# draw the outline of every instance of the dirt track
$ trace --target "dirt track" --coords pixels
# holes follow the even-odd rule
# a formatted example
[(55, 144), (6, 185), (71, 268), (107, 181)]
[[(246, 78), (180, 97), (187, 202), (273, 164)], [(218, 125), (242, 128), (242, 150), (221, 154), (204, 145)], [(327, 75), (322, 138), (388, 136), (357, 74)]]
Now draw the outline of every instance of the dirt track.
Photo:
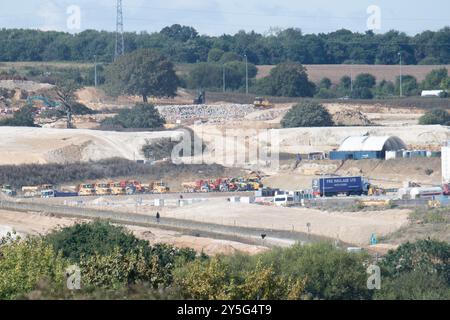
[[(191, 248), (199, 252), (204, 252), (209, 255), (224, 254), (232, 254), (238, 252), (253, 254), (260, 253), (269, 249), (261, 246), (249, 245), (232, 241), (190, 236), (178, 232), (166, 230), (133, 226), (125, 227), (132, 232), (139, 238), (149, 241), (153, 245), (159, 243), (164, 243), (173, 245), (180, 248)], [(64, 218), (36, 213), (25, 213), (0, 210), (0, 226), (6, 226), (16, 231), (20, 234), (29, 235), (44, 235), (52, 231), (84, 221), (80, 219)]]

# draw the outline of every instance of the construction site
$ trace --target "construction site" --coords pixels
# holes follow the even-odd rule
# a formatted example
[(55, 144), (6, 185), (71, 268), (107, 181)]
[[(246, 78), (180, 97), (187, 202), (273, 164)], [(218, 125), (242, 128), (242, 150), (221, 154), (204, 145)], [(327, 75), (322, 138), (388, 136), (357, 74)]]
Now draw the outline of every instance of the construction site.
[[(449, 154), (450, 128), (445, 126), (420, 126), (417, 120), (427, 111), (419, 108), (405, 108), (379, 104), (323, 103), (336, 122), (337, 127), (282, 129), (279, 122), (293, 105), (288, 103), (271, 103), (268, 99), (256, 97), (254, 104), (240, 104), (225, 102), (191, 104), (197, 97), (181, 89), (174, 99), (154, 100), (156, 107), (167, 123), (162, 131), (121, 132), (100, 130), (102, 119), (118, 112), (117, 105), (128, 109), (139, 99), (131, 96), (110, 97), (100, 89), (89, 87), (77, 91), (77, 101), (98, 112), (92, 115), (73, 117), (73, 129), (66, 129), (64, 120), (41, 121), (38, 113), (36, 119), (42, 128), (0, 127), (1, 166), (39, 165), (60, 166), (122, 158), (152, 172), (123, 176), (104, 176), (99, 179), (73, 180), (54, 184), (16, 185), (14, 181), (1, 181), (2, 189), (0, 224), (4, 230), (14, 229), (23, 234), (47, 233), (55, 228), (87, 219), (105, 218), (127, 226), (137, 235), (154, 243), (169, 243), (181, 247), (190, 247), (213, 254), (240, 252), (257, 253), (274, 246), (288, 246), (296, 242), (337, 241), (349, 247), (356, 247), (383, 253), (398, 245), (382, 239), (410, 225), (409, 214), (418, 207), (440, 207), (449, 205)], [(48, 92), (53, 87), (25, 81), (0, 81), (0, 85), (6, 93), (6, 118), (18, 104), (33, 104), (42, 110), (58, 108)], [(204, 146), (201, 156), (203, 167), (191, 164), (198, 155), (178, 159), (180, 163), (174, 164), (169, 152), (163, 158), (149, 159), (143, 153), (143, 145), (156, 145), (163, 139), (179, 142), (185, 133), (187, 127), (197, 136), (201, 136)], [(236, 161), (240, 157), (245, 159), (251, 146), (265, 142), (257, 132), (270, 132), (278, 137), (277, 167), (270, 161)], [(231, 148), (224, 133), (231, 130), (238, 131), (236, 143)], [(169, 164), (183, 168), (178, 172), (164, 168)], [(217, 167), (213, 170), (206, 169), (212, 164)], [(162, 217), (156, 222), (156, 213)]]

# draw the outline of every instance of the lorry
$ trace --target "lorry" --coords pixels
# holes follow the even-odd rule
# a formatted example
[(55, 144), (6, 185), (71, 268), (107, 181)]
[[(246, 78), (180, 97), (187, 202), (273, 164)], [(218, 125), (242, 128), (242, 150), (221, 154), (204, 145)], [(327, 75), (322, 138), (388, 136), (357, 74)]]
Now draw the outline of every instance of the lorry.
[(77, 191), (79, 196), (92, 196), (96, 195), (95, 185), (93, 184), (82, 184), (77, 187)]
[(359, 176), (360, 177), (332, 177), (317, 179), (313, 180), (313, 189), (314, 195), (324, 197), (328, 197), (342, 195), (348, 195), (346, 196), (356, 195), (360, 196), (363, 195), (367, 195), (370, 187), (370, 185), (364, 178)]
[(110, 184), (108, 183), (97, 183), (99, 184), (95, 184), (95, 194), (101, 196), (106, 196), (111, 195), (111, 191)]
[(152, 193), (159, 194), (169, 193), (170, 191), (170, 189), (167, 184), (162, 181), (158, 181), (160, 182), (155, 182), (151, 183)]
[(120, 195), (126, 195), (126, 189), (120, 182), (116, 182), (114, 183), (110, 183), (111, 195), (119, 196)]
[(73, 197), (77, 197), (79, 193), (75, 192), (61, 192), (51, 189), (46, 189), (41, 191), (41, 198), (54, 198)]

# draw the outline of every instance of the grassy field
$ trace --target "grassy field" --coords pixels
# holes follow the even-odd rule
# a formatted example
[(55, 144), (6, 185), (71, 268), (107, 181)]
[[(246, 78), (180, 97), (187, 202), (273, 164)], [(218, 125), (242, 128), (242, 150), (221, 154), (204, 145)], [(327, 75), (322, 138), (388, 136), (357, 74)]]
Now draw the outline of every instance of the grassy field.
[[(338, 83), (342, 77), (347, 75), (349, 76), (353, 73), (355, 76), (362, 73), (369, 73), (375, 76), (378, 81), (384, 80), (395, 81), (400, 73), (400, 65), (305, 65), (308, 71), (309, 78), (314, 82), (317, 82), (326, 77), (330, 78), (333, 83)], [(450, 65), (423, 65), (413, 66), (407, 65), (409, 66), (402, 66), (402, 71), (404, 75), (411, 75), (417, 78), (419, 82), (424, 80), (426, 75), (434, 69), (445, 67), (450, 71)], [(271, 69), (275, 66), (258, 66), (258, 73), (257, 78), (262, 78), (268, 76)]]

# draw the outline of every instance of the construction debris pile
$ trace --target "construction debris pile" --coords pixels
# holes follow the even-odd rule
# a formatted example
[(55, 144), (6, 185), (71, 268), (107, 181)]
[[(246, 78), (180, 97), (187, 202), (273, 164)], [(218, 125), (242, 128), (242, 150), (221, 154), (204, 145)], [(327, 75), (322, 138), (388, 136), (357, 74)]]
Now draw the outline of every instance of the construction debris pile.
[(247, 115), (255, 111), (254, 105), (234, 104), (221, 104), (219, 105), (184, 105), (158, 106), (157, 108), (160, 113), (166, 120), (168, 122), (174, 123), (178, 121), (189, 120), (202, 120), (215, 123), (224, 121), (242, 119)]
[(333, 116), (333, 119), (334, 123), (338, 126), (368, 126), (373, 125), (372, 121), (364, 114), (359, 111), (346, 110), (335, 113)]

